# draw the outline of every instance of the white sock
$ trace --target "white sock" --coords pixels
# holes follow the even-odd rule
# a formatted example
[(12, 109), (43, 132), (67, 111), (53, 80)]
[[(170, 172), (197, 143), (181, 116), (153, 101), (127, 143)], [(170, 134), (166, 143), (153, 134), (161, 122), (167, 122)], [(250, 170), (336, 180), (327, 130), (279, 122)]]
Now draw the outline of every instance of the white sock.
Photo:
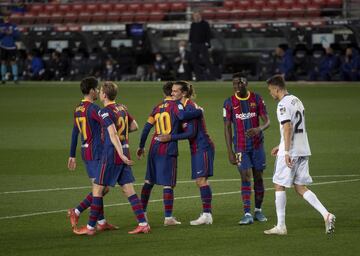
[(329, 213), (327, 210), (323, 205), (318, 199), (316, 195), (310, 190), (308, 190), (303, 194), (303, 198), (311, 205), (323, 216), (324, 220), (326, 219)]
[(145, 226), (149, 223), (145, 222), (142, 222), (137, 225), (141, 226)]
[(87, 229), (92, 230), (96, 229), (95, 228), (87, 224)]
[(101, 219), (103, 220), (98, 220), (97, 223), (101, 225), (104, 225), (106, 223), (106, 219)]
[(79, 216), (81, 213), (76, 207), (74, 211), (77, 216)]
[(284, 227), (285, 225), (285, 218), (286, 200), (286, 192), (284, 191), (276, 191), (275, 194), (275, 202), (277, 217), (277, 226), (280, 227)]

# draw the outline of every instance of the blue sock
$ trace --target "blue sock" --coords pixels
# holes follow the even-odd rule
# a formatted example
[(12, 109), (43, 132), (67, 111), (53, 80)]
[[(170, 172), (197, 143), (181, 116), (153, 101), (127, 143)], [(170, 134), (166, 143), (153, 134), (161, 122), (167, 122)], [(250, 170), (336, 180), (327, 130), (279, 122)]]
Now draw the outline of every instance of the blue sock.
[(97, 219), (98, 221), (99, 216), (103, 210), (103, 198), (101, 197), (93, 197), (93, 201), (92, 201), (90, 213), (88, 225), (92, 227), (95, 227), (96, 225)]
[(137, 194), (135, 194), (128, 197), (128, 200), (130, 204), (138, 222), (138, 223), (142, 223), (146, 222), (146, 221), (143, 209), (141, 202), (138, 197)]
[(200, 187), (200, 191), (203, 208), (203, 212), (206, 213), (211, 213), (212, 211), (212, 207), (211, 203), (212, 199), (212, 193), (211, 189), (209, 185), (204, 186)]
[(5, 76), (7, 69), (7, 68), (5, 64), (1, 64), (1, 76), (3, 81), (5, 81)]
[(18, 68), (17, 64), (13, 64), (12, 66), (12, 70), (13, 80), (16, 81), (18, 80)]
[(163, 199), (164, 207), (165, 217), (170, 217), (172, 216), (173, 206), (174, 197), (173, 190), (172, 188), (164, 188), (163, 191)]
[(145, 183), (144, 184), (142, 188), (141, 195), (141, 201), (143, 208), (144, 212), (146, 212), (148, 203), (152, 189), (154, 185), (153, 184)]
[(251, 195), (251, 182), (242, 182), (241, 191), (242, 198), (243, 204), (244, 213), (250, 213), (251, 209), (251, 203), (250, 199)]

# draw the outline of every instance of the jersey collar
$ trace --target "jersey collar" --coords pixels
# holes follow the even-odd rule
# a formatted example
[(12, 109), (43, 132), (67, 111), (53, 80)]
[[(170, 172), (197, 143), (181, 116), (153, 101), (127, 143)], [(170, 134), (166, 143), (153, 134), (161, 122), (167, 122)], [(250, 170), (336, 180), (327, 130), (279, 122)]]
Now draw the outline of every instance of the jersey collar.
[(109, 105), (117, 103), (115, 101), (111, 101), (109, 102), (106, 104), (105, 103), (105, 107)]
[(235, 97), (240, 100), (248, 100), (250, 97), (250, 91), (248, 91), (248, 95), (244, 98), (239, 97), (237, 94), (238, 93), (235, 93)]

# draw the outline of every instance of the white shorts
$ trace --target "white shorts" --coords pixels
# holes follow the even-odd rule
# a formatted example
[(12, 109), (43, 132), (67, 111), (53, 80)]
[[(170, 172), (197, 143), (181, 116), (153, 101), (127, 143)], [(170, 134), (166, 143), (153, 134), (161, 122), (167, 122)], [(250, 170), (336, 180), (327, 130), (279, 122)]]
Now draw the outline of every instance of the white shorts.
[(285, 156), (277, 156), (275, 163), (275, 169), (273, 177), (273, 183), (286, 187), (290, 188), (293, 184), (300, 185), (308, 185), (312, 183), (312, 179), (309, 173), (309, 156), (303, 157), (293, 157), (293, 167), (290, 169), (286, 164), (285, 160)]

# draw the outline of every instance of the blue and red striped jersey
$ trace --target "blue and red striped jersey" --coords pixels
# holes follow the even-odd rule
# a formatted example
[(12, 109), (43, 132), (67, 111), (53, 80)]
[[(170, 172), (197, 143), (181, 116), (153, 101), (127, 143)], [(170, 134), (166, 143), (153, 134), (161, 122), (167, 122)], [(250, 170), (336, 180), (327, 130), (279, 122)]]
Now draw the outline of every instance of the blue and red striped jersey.
[(108, 153), (110, 152), (114, 152), (114, 164), (123, 164), (123, 162), (117, 153), (115, 148), (112, 143), (107, 129), (110, 125), (114, 124), (122, 146), (124, 155), (126, 155), (130, 160), (129, 141), (128, 137), (129, 131), (129, 125), (133, 120), (132, 116), (128, 112), (125, 106), (114, 102), (112, 102), (107, 105), (100, 111), (100, 115), (102, 119), (102, 125), (104, 132), (104, 152)]
[(252, 151), (253, 149), (257, 149), (262, 145), (263, 141), (263, 132), (261, 132), (257, 135), (250, 138), (246, 137), (245, 132), (249, 129), (258, 127), (260, 124), (260, 116), (267, 116), (266, 106), (261, 96), (253, 92), (248, 92), (248, 96), (245, 98), (239, 98), (236, 94), (225, 100), (224, 105), (223, 113), (224, 121), (231, 121), (233, 124), (233, 138), (234, 150), (237, 152), (245, 152)]
[(70, 157), (75, 157), (78, 134), (81, 133), (81, 146), (82, 158), (84, 161), (100, 159), (102, 152), (101, 129), (101, 121), (100, 117), (98, 113), (100, 109), (97, 105), (89, 101), (84, 100), (75, 108), (74, 115), (74, 124), (72, 136), (72, 140), (70, 153)]
[[(193, 137), (189, 138), (189, 142), (191, 151), (191, 154), (195, 154), (199, 149), (201, 150), (205, 150), (211, 148), (215, 149), (214, 148), (214, 144), (210, 138), (206, 128), (205, 120), (203, 115), (199, 116), (201, 117), (195, 118), (187, 122), (184, 122), (183, 124), (185, 127), (185, 131), (186, 129), (187, 123), (192, 122), (193, 128), (196, 135)], [(196, 109), (195, 103), (190, 100), (186, 100), (185, 104), (185, 111), (192, 111)]]
[(159, 141), (155, 140), (156, 136), (163, 134), (176, 134), (179, 132), (181, 121), (180, 122), (179, 112), (184, 110), (182, 104), (178, 102), (171, 99), (171, 97), (167, 97), (162, 102), (155, 106), (153, 110), (148, 118), (147, 122), (152, 125), (156, 127), (151, 141), (150, 150), (156, 150), (158, 155), (178, 155), (178, 145), (177, 141), (172, 141), (164, 143)]

